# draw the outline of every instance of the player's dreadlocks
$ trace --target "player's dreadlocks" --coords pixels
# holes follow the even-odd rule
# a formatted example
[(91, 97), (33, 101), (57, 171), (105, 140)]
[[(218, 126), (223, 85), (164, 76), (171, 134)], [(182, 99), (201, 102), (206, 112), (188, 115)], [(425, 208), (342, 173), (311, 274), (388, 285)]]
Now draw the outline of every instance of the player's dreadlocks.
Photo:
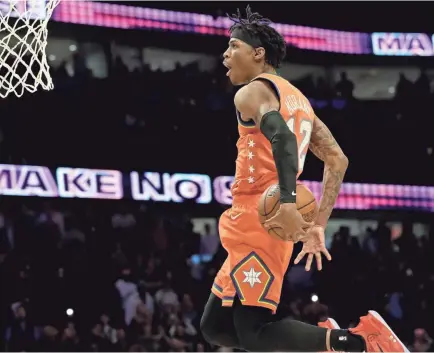
[(234, 23), (230, 28), (230, 33), (237, 29), (241, 29), (247, 31), (250, 35), (258, 38), (265, 50), (265, 58), (266, 62), (275, 68), (279, 67), (286, 54), (286, 45), (284, 39), (274, 28), (270, 26), (271, 21), (268, 19), (263, 17), (258, 13), (253, 13), (249, 4), (246, 9), (246, 18), (242, 18), (240, 9), (237, 9), (237, 14), (227, 15)]

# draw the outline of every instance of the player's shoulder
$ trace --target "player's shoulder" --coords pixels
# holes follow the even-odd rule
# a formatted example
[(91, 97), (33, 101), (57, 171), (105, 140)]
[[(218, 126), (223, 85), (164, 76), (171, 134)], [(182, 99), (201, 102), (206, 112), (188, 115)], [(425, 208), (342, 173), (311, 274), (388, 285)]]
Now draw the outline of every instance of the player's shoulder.
[(271, 87), (266, 81), (262, 80), (254, 80), (246, 85), (239, 89), (235, 95), (234, 100), (236, 106), (248, 104), (259, 104), (263, 102), (268, 100), (273, 97), (273, 92)]

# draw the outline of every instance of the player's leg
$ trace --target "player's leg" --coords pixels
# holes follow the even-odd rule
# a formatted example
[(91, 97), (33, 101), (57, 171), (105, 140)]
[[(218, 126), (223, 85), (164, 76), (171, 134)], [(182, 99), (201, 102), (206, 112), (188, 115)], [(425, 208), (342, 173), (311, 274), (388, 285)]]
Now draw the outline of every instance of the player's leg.
[(245, 243), (234, 245), (229, 255), (230, 271), (230, 278), (237, 294), (234, 300), (234, 323), (240, 345), (246, 350), (251, 351), (308, 351), (319, 352), (332, 350), (341, 351), (362, 352), (365, 348), (364, 339), (346, 330), (330, 330), (289, 319), (276, 321), (273, 316), (280, 299), (284, 276), (292, 253), (292, 244), (272, 238), (259, 227), (252, 226), (253, 221), (243, 234), (250, 234)]
[[(330, 330), (289, 319), (276, 321), (273, 315), (280, 299), (283, 280), (292, 250), (291, 244), (275, 240), (268, 236), (261, 243), (253, 244), (239, 244), (233, 247), (229, 254), (230, 272), (230, 278), (236, 292), (233, 305), (234, 324), (239, 342), (242, 348), (249, 351), (308, 351), (319, 352), (332, 350), (343, 351), (362, 352), (365, 347), (363, 339), (346, 330)], [(252, 236), (248, 239), (258, 239), (261, 234), (252, 228)], [(255, 251), (251, 249), (256, 245)]]
[(202, 334), (206, 341), (211, 344), (231, 348), (239, 348), (239, 342), (234, 325), (232, 308), (223, 306), (224, 301), (228, 301), (232, 302), (235, 293), (230, 278), (230, 269), (229, 258), (227, 258), (217, 274), (211, 289), (211, 293), (205, 307), (200, 326)]
[(200, 328), (203, 336), (207, 342), (214, 345), (232, 348), (241, 348), (238, 339), (234, 324), (233, 315), (233, 308), (229, 307), (222, 307), (222, 300), (213, 293), (212, 292), (205, 307), (203, 315), (201, 319)]
[(262, 307), (242, 305), (239, 300), (235, 300), (234, 307), (234, 321), (240, 343), (243, 348), (248, 351), (294, 351), (317, 352), (334, 350), (339, 351), (361, 352), (365, 350), (365, 344), (363, 338), (346, 330), (329, 330), (325, 328), (310, 325), (291, 319), (285, 319), (278, 321), (274, 321), (270, 310)]
[[(242, 348), (251, 351), (314, 351), (319, 352), (328, 350), (326, 342), (328, 330), (288, 319), (280, 321), (276, 321), (272, 314), (276, 309), (280, 298), (283, 280), (292, 252), (292, 244), (278, 240), (268, 235), (257, 221), (257, 211), (244, 208), (242, 215), (234, 220), (223, 215), (220, 224), (220, 234), (226, 249), (230, 249), (224, 275), (225, 279), (229, 277), (230, 283), (226, 282), (223, 291), (214, 293), (222, 298), (236, 295), (234, 306), (234, 324), (239, 342)], [(360, 347), (353, 347), (350, 343), (348, 351), (363, 351), (363, 340), (355, 338)], [(232, 300), (224, 300), (223, 305), (232, 305), (233, 297)], [(222, 285), (218, 285), (213, 291), (219, 290)], [(353, 336), (342, 330), (342, 334)], [(338, 330), (332, 335), (337, 337)], [(248, 204), (258, 204), (252, 201)], [(353, 342), (350, 337), (347, 341)]]
[[(271, 292), (270, 297), (274, 299), (276, 290), (280, 290), (281, 286), (269, 286), (265, 283), (256, 283), (252, 286), (241, 286), (238, 280), (237, 285), (237, 296), (234, 300), (234, 322), (239, 342), (242, 348), (249, 351), (299, 351), (322, 352), (327, 351), (350, 352), (409, 352), (406, 348), (379, 314), (371, 311), (366, 316), (362, 317), (359, 324), (356, 328), (348, 330), (337, 329), (338, 326), (334, 324), (325, 328), (306, 324), (289, 318), (277, 321), (273, 317), (273, 310), (266, 306), (271, 302), (262, 293)], [(248, 293), (248, 288), (252, 289), (257, 285), (261, 296), (257, 302), (252, 301), (254, 292)], [(247, 271), (243, 271), (246, 275), (247, 283), (249, 279)], [(258, 273), (252, 266), (252, 262), (248, 266)], [(259, 279), (260, 275), (252, 278)], [(265, 299), (269, 303), (264, 303)]]
[[(376, 314), (371, 313), (361, 319), (360, 325), (356, 329), (347, 330), (323, 328), (288, 319), (277, 321), (273, 319), (272, 314), (276, 309), (280, 299), (282, 284), (292, 251), (291, 243), (281, 241), (269, 236), (259, 224), (256, 209), (250, 209), (246, 206), (242, 211), (241, 216), (234, 219), (224, 213), (220, 223), (220, 235), (225, 249), (231, 249), (228, 253), (228, 267), (230, 280), (222, 291), (223, 305), (233, 305), (234, 324), (239, 342), (243, 349), (250, 351), (308, 351), (315, 352), (332, 351), (360, 352), (368, 350), (374, 352), (404, 352), (405, 348), (384, 321)], [(257, 205), (257, 200), (251, 199), (245, 205)], [(225, 279), (229, 276), (226, 271)]]

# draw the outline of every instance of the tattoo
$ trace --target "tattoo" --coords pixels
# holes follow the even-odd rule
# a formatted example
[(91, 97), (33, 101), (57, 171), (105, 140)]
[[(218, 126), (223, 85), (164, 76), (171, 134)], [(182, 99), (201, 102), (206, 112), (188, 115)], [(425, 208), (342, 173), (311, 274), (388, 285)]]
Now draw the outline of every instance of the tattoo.
[(343, 170), (333, 170), (330, 166), (325, 165), (323, 177), (323, 188), (322, 195), (320, 203), (318, 216), (317, 219), (317, 223), (325, 227), (330, 217), (336, 202), (341, 186), (345, 174), (346, 168)]
[(322, 121), (315, 117), (314, 127), (309, 148), (315, 155), (325, 163), (323, 178), (323, 188), (317, 220), (317, 223), (325, 227), (332, 212), (338, 196), (345, 173), (348, 165), (348, 161), (340, 147), (328, 128)]
[(343, 153), (337, 142), (330, 131), (325, 124), (316, 117), (315, 119), (314, 126), (311, 137), (309, 148), (319, 159), (325, 162), (327, 158), (341, 154), (343, 155)]

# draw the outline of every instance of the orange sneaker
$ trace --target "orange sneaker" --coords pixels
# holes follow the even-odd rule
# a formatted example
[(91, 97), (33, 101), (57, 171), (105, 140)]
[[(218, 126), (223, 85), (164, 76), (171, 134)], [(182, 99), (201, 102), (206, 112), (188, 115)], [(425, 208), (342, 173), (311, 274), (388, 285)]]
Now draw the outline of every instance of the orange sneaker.
[[(336, 321), (332, 318), (328, 318), (326, 321), (318, 322), (318, 326), (323, 328), (330, 329), (340, 329), (340, 327)], [(324, 352), (319, 352), (322, 353), (326, 353)], [(338, 351), (337, 353), (339, 353)]]
[(318, 322), (318, 326), (321, 327), (329, 329), (340, 329), (340, 327), (336, 321), (332, 318), (328, 318), (327, 320), (322, 322)]
[(360, 321), (357, 327), (348, 330), (352, 333), (361, 336), (365, 341), (367, 352), (410, 352), (403, 343), (402, 343), (385, 321), (376, 311), (369, 311), (367, 315), (360, 318)]

